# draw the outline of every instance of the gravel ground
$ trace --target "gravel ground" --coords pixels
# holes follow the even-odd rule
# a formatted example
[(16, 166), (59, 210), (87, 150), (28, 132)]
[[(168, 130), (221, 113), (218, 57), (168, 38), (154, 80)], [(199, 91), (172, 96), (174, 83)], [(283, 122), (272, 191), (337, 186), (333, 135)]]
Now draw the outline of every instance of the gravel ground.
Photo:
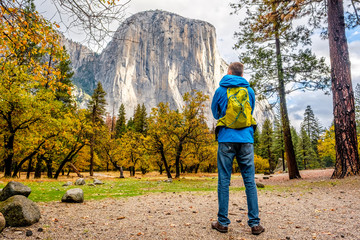
[[(121, 199), (109, 199), (98, 201), (86, 201), (81, 204), (69, 204), (57, 202), (45, 203), (39, 203), (42, 215), (40, 222), (26, 228), (6, 228), (0, 235), (1, 239), (128, 239), (293, 239), (360, 239), (360, 177), (350, 177), (343, 180), (329, 180), (332, 170), (301, 171), (303, 179), (289, 181), (286, 174), (277, 174), (264, 181), (263, 175), (257, 175), (257, 180), (265, 184), (265, 188), (272, 190), (259, 190), (259, 202), (261, 223), (267, 230), (259, 236), (253, 236), (247, 223), (246, 197), (244, 191), (230, 191), (229, 217), (232, 223), (229, 227), (229, 232), (225, 234), (212, 230), (210, 226), (211, 222), (216, 219), (217, 207), (217, 192), (181, 193), (160, 193)], [(241, 178), (233, 178), (231, 186), (242, 186)], [(26, 237), (26, 231), (32, 231), (32, 236)]]

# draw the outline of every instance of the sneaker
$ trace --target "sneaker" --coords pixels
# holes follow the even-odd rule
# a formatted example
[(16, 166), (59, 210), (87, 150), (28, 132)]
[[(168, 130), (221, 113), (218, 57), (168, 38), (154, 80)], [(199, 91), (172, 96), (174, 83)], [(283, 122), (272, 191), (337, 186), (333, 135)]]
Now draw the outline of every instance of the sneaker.
[(228, 232), (228, 228), (227, 226), (223, 226), (217, 221), (213, 222), (212, 221), (211, 227), (212, 225), (212, 229), (216, 229), (218, 231), (222, 233), (226, 233)]
[(258, 235), (265, 231), (265, 228), (260, 225), (255, 226), (251, 227), (251, 231), (253, 235)]

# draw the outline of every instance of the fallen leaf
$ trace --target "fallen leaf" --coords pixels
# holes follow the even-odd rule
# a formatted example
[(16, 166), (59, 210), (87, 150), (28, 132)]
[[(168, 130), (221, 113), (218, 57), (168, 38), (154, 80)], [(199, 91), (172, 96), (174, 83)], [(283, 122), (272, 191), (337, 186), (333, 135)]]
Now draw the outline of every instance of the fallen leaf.
[(125, 219), (125, 216), (120, 216), (122, 217), (118, 217), (117, 220), (120, 220)]

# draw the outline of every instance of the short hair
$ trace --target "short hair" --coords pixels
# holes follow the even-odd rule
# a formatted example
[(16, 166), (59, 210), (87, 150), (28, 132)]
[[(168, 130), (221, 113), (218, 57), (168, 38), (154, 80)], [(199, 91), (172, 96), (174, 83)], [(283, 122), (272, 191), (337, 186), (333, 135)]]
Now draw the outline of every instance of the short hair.
[(231, 71), (232, 75), (240, 76), (244, 75), (243, 74), (244, 67), (242, 63), (238, 62), (234, 62), (230, 64), (228, 68)]

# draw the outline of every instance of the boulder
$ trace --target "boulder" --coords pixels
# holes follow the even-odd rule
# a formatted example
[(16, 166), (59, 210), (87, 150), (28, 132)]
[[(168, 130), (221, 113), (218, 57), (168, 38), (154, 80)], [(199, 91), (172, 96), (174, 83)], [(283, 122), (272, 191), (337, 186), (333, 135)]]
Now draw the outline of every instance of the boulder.
[(82, 203), (84, 201), (84, 197), (83, 190), (79, 188), (75, 188), (67, 191), (63, 196), (61, 200), (62, 202), (77, 203)]
[(65, 186), (71, 186), (73, 183), (69, 181), (65, 183), (61, 186), (63, 186), (67, 187)]
[(9, 198), (16, 195), (22, 195), (26, 197), (30, 196), (31, 190), (28, 186), (26, 186), (21, 183), (13, 181), (10, 181), (3, 189), (0, 194), (0, 201), (4, 201)]
[(0, 212), (0, 234), (6, 226), (6, 221), (3, 214)]
[(103, 182), (97, 179), (94, 179), (93, 182), (95, 185), (100, 185), (105, 184)]
[(85, 178), (80, 178), (76, 180), (75, 185), (85, 185), (86, 183), (84, 179)]
[(22, 195), (15, 195), (0, 203), (0, 212), (4, 215), (7, 225), (15, 227), (19, 226), (28, 226), (38, 222), (41, 216), (40, 211), (37, 205), (32, 201), (26, 197)]

